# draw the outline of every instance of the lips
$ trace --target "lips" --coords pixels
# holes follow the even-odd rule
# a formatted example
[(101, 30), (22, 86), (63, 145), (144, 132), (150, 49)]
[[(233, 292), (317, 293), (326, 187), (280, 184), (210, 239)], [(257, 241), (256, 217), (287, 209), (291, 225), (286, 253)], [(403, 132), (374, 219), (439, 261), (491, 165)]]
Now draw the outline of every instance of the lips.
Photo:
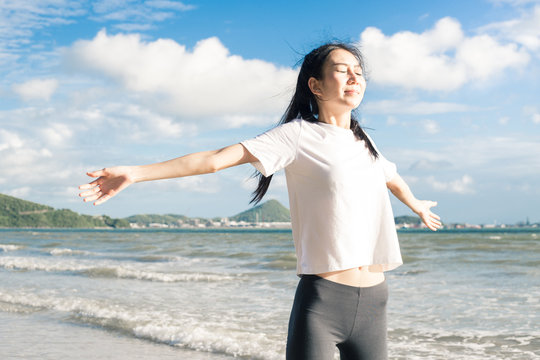
[(360, 89), (354, 88), (348, 88), (350, 89), (345, 89), (345, 91), (343, 92), (347, 93), (352, 94), (350, 93), (355, 93), (359, 94), (360, 93)]

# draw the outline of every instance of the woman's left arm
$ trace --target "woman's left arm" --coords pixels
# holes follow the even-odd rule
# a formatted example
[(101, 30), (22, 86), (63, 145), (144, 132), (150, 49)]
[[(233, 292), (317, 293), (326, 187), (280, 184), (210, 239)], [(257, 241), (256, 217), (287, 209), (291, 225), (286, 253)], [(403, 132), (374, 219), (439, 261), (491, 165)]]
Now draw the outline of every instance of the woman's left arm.
[(399, 174), (397, 174), (386, 184), (388, 188), (399, 200), (410, 208), (413, 212), (417, 214), (428, 228), (435, 231), (441, 227), (440, 217), (431, 211), (431, 207), (437, 206), (437, 202), (426, 200), (420, 200), (416, 199), (409, 187)]

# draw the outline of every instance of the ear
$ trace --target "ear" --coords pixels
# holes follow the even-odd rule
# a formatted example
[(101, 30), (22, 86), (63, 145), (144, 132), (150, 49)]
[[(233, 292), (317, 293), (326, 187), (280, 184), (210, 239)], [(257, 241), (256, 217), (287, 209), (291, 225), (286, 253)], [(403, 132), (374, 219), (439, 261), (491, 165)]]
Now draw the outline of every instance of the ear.
[(322, 94), (322, 92), (320, 88), (320, 81), (313, 77), (310, 77), (308, 81), (308, 86), (313, 94), (316, 96), (321, 96)]

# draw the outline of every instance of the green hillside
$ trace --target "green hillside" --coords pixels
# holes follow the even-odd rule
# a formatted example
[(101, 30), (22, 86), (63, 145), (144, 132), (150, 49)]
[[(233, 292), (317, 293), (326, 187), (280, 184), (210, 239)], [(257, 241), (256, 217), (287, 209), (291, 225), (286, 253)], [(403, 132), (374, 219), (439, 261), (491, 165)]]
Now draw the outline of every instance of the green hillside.
[(418, 225), (421, 223), (421, 219), (417, 216), (398, 216), (396, 217), (395, 218), (395, 223), (398, 224), (413, 224)]
[(288, 209), (282, 205), (279, 201), (275, 200), (270, 200), (251, 209), (247, 210), (229, 218), (230, 220), (234, 221), (257, 222), (290, 222), (290, 213)]
[(19, 199), (8, 195), (0, 194), (0, 227), (9, 228), (86, 228), (106, 227), (119, 228), (129, 227), (128, 221), (121, 219), (113, 219), (107, 216), (97, 216), (81, 215), (68, 209), (64, 209), (56, 210), (51, 207)]
[(170, 226), (178, 225), (178, 220), (185, 221), (189, 218), (183, 215), (167, 214), (163, 215), (151, 214), (142, 214), (140, 215), (135, 215), (125, 218), (129, 223), (134, 223), (140, 226), (148, 226), (153, 223), (166, 224)]

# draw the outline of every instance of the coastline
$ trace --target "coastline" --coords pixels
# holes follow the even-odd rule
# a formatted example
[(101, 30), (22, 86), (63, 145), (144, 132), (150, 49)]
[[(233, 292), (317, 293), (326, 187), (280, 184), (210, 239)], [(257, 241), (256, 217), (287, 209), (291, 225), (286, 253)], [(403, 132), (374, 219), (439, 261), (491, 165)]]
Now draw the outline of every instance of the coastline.
[[(266, 233), (288, 233), (292, 232), (292, 228), (257, 227), (207, 227), (203, 228), (197, 227), (188, 228), (172, 227), (162, 228), (164, 227), (114, 228), (107, 227), (105, 228), (100, 227), (92, 228), (70, 228), (64, 227), (60, 228), (50, 227), (0, 227), (0, 232), (23, 231), (28, 231), (45, 232), (49, 231), (58, 232), (103, 232), (101, 231), (125, 233), (150, 232), (205, 233), (239, 233), (243, 232)], [(397, 233), (466, 233), (540, 233), (540, 227), (505, 227), (501, 228), (446, 228), (440, 229), (434, 232), (426, 228), (398, 228)]]

